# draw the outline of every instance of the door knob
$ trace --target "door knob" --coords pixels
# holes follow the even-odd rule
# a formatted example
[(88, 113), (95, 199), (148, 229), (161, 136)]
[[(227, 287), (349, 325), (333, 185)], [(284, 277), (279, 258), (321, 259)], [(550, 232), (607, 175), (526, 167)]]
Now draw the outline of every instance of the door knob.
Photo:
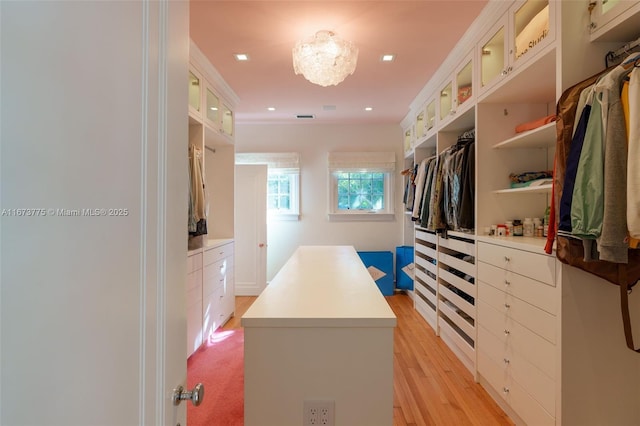
[(267, 245), (263, 243), (260, 243), (259, 246), (261, 248), (265, 247)]
[(179, 405), (182, 400), (190, 400), (194, 406), (198, 406), (202, 401), (204, 397), (204, 386), (202, 383), (198, 383), (191, 391), (184, 391), (184, 387), (179, 386), (173, 390), (173, 394), (172, 399), (174, 405)]

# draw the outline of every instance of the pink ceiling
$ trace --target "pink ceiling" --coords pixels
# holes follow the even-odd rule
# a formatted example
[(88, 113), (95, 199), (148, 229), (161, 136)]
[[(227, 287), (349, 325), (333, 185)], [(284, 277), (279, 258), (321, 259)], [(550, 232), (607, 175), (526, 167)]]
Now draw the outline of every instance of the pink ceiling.
[[(236, 112), (237, 123), (282, 123), (301, 122), (294, 117), (298, 114), (315, 114), (315, 123), (399, 123), (407, 113), (410, 104), (486, 4), (487, 0), (339, 1), (200, 1), (190, 0), (190, 33), (192, 38), (240, 99)], [(355, 73), (337, 86), (323, 87), (312, 84), (293, 72), (291, 50), (297, 40), (314, 34), (319, 30), (330, 30), (359, 47), (358, 64)], [(380, 55), (394, 53), (397, 59), (392, 63), (380, 63)], [(246, 53), (251, 57), (249, 62), (236, 62), (233, 53)], [(371, 112), (363, 111), (368, 106), (375, 108)], [(335, 110), (326, 110), (325, 106), (335, 106)], [(267, 107), (275, 107), (277, 111), (267, 111)]]

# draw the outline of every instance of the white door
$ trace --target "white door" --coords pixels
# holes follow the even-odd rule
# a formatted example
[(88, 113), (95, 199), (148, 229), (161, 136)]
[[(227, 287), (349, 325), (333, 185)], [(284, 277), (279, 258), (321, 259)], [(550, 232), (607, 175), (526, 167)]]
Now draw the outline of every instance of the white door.
[(1, 68), (0, 223), (1, 280), (0, 285), (0, 425), (185, 425), (185, 402), (175, 408), (171, 401), (172, 389), (186, 380), (186, 315), (185, 308), (187, 193), (187, 122), (188, 6), (186, 2), (154, 1), (105, 2), (61, 1), (24, 2), (2, 1), (0, 5)]
[(235, 261), (236, 265), (235, 270), (236, 277), (235, 284), (236, 295), (259, 295), (266, 286), (267, 227), (266, 195), (267, 183), (267, 165), (236, 165), (235, 188)]

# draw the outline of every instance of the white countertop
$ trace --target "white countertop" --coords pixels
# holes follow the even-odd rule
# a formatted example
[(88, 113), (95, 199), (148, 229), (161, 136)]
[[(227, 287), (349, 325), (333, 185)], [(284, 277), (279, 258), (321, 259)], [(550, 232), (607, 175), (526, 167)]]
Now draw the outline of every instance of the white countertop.
[(188, 251), (186, 256), (189, 256), (217, 247), (233, 242), (235, 240), (228, 238), (230, 239), (211, 239), (207, 240), (204, 246), (194, 249)]
[[(534, 237), (512, 236), (492, 236), (480, 235), (475, 238), (478, 241), (490, 243), (518, 249), (546, 255), (544, 250), (547, 239), (546, 237)], [(548, 256), (555, 256), (555, 243), (554, 241), (553, 249), (553, 253)]]
[(395, 327), (396, 317), (353, 247), (349, 246), (302, 246), (297, 249), (259, 297), (255, 301), (242, 318), (242, 326), (247, 327)]

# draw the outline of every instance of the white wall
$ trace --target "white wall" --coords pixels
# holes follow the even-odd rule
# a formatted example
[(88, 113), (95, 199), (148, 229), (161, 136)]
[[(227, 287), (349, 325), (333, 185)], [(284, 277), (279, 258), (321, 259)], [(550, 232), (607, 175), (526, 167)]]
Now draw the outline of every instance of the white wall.
[[(236, 125), (236, 152), (298, 152), (300, 156), (300, 221), (273, 221), (268, 224), (267, 282), (271, 280), (299, 245), (352, 245), (359, 251), (391, 251), (395, 254), (395, 247), (402, 244), (402, 233), (403, 209), (402, 202), (403, 190), (400, 172), (403, 168), (402, 131), (399, 125), (327, 125), (307, 124), (273, 125)], [(382, 222), (330, 222), (327, 218), (328, 187), (327, 154), (331, 151), (396, 151), (395, 200), (395, 220)]]

